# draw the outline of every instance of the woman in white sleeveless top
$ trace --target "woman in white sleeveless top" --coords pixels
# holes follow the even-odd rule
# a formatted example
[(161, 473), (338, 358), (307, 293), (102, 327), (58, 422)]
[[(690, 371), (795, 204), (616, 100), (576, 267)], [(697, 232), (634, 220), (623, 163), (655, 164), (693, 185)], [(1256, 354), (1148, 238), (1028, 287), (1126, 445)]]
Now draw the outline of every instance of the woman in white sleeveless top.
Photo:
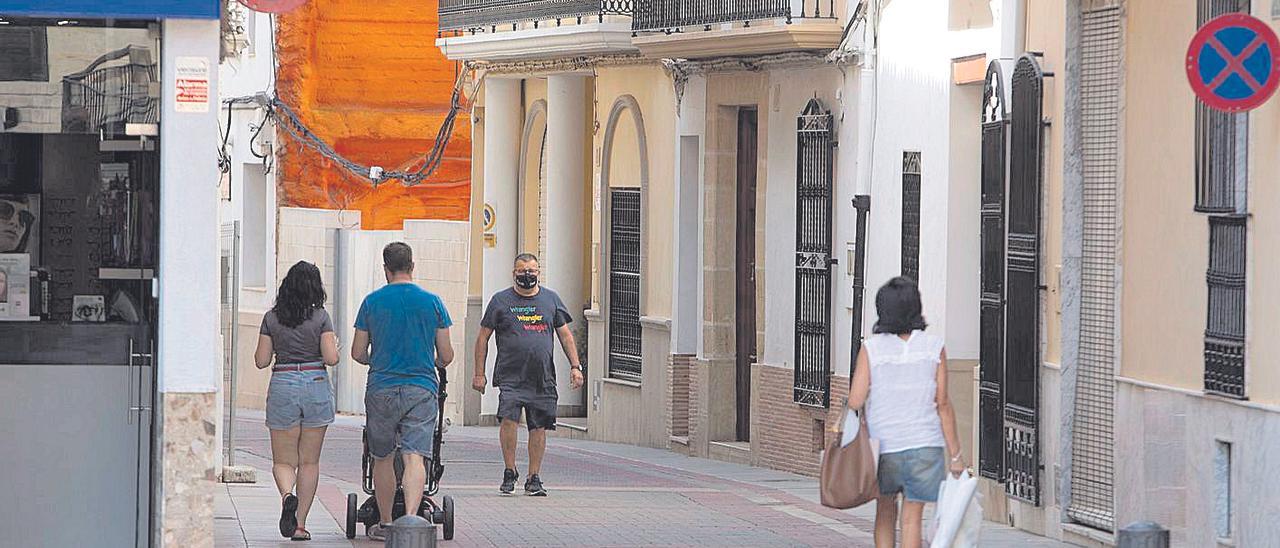
[(946, 355), (942, 339), (926, 333), (919, 290), (914, 280), (898, 276), (881, 287), (876, 296), (878, 320), (873, 329), (873, 335), (865, 340), (859, 353), (848, 402), (850, 409), (865, 408), (870, 436), (880, 443), (878, 474), (880, 494), (876, 507), (875, 544), (878, 548), (892, 548), (895, 543), (895, 526), (898, 516), (897, 497), (902, 494), (902, 547), (915, 548), (922, 544), (922, 517), (925, 504), (936, 502), (939, 488), (948, 470), (957, 475), (965, 469), (955, 423), (955, 415), (947, 394)]

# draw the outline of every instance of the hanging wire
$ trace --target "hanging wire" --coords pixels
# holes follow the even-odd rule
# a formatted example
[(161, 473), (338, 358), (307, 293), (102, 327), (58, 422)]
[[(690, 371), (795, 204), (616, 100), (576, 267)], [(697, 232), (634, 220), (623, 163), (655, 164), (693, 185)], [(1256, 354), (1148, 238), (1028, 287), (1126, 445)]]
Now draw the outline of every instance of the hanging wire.
[[(295, 140), (336, 164), (356, 177), (370, 180), (375, 187), (386, 181), (399, 180), (407, 187), (418, 186), (434, 174), (441, 164), (448, 144), (451, 139), (457, 115), (464, 103), (462, 93), (468, 76), (473, 70), (469, 64), (464, 64), (463, 70), (459, 71), (452, 90), (449, 109), (438, 131), (432, 147), (423, 157), (409, 164), (422, 164), (416, 169), (385, 171), (379, 166), (369, 166), (354, 161), (342, 155), (306, 126), (297, 112), (277, 96), (267, 99), (267, 105), (277, 120), (277, 125), (284, 128)], [(465, 101), (469, 104), (474, 98), (474, 93)]]

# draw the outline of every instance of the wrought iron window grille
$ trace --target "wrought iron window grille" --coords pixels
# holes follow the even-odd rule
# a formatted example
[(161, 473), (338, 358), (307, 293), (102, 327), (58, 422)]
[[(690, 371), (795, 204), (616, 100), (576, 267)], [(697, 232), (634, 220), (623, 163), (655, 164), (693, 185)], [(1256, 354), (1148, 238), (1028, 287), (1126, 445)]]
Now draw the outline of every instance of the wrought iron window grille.
[(750, 27), (753, 21), (781, 20), (790, 25), (794, 19), (836, 19), (835, 0), (801, 0), (797, 11), (788, 0), (636, 0), (631, 28), (636, 32), (662, 32), (669, 34), (681, 32), (685, 27), (701, 27), (705, 31), (711, 31), (714, 25), (740, 23), (745, 27)]
[(1204, 375), (1204, 388), (1206, 392), (1239, 399), (1245, 399), (1245, 348), (1247, 216), (1242, 215), (1210, 217), (1209, 264), (1206, 277), (1208, 288), (1208, 302), (1204, 349), (1205, 370)]
[(518, 30), (521, 24), (532, 24), (534, 28), (540, 28), (540, 23), (553, 21), (557, 27), (569, 21), (579, 24), (593, 20), (602, 23), (607, 16), (632, 16), (632, 0), (441, 0), (439, 8), (440, 28), (439, 36), (497, 32), (502, 28), (510, 26), (510, 30)]
[(921, 213), (921, 153), (917, 151), (904, 151), (902, 169), (902, 208), (901, 231), (901, 275), (919, 281)]
[(831, 255), (833, 170), (834, 162), (833, 115), (815, 98), (809, 101), (797, 120), (795, 309), (793, 401), (801, 405), (824, 408), (830, 406), (831, 347), (830, 324), (832, 259)]
[(608, 335), (608, 372), (610, 377), (640, 381), (642, 369), (642, 327), (640, 322), (641, 254), (641, 189), (623, 188), (610, 189), (610, 201)]
[[(1195, 174), (1195, 210), (1199, 212), (1224, 214), (1243, 213), (1245, 204), (1244, 191), (1247, 186), (1248, 142), (1249, 113), (1227, 113), (1213, 109), (1197, 100), (1195, 106)], [(1197, 4), (1197, 28), (1210, 20), (1222, 15), (1249, 11), (1249, 0), (1199, 0)]]

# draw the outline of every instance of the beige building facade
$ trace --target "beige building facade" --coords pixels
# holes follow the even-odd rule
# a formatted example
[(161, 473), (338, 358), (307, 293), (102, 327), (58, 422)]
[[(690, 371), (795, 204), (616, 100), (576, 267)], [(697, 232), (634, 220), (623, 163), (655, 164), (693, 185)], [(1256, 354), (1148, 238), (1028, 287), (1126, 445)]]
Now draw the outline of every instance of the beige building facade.
[(1264, 510), (1277, 505), (1264, 448), (1276, 445), (1276, 379), (1267, 362), (1268, 298), (1275, 295), (1266, 252), (1269, 201), (1263, 183), (1278, 167), (1266, 151), (1275, 146), (1273, 101), (1247, 114), (1222, 114), (1199, 103), (1187, 82), (1185, 54), (1192, 34), (1210, 18), (1233, 12), (1249, 13), (1275, 27), (1270, 4), (1254, 2), (1082, 0), (1064, 3), (1025, 3), (1024, 50), (1037, 53), (993, 64), (988, 83), (983, 121), (983, 296), (976, 415), (979, 468), (988, 480), (987, 517), (1047, 536), (1085, 545), (1114, 545), (1118, 529), (1138, 520), (1153, 520), (1170, 529), (1174, 546), (1266, 545), (1280, 535)]

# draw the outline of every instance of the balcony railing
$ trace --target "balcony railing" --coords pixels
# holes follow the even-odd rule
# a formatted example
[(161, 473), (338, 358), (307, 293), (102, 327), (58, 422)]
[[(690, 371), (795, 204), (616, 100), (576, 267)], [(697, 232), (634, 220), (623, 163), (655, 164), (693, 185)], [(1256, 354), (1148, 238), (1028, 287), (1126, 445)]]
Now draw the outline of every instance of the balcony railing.
[(834, 0), (637, 0), (631, 25), (635, 32), (651, 32), (655, 31), (674, 32), (684, 27), (703, 26), (707, 31), (715, 24), (740, 22), (749, 27), (752, 21), (782, 19), (789, 23), (794, 19), (832, 19), (836, 17)]
[(440, 29), (442, 33), (451, 32), (471, 32), (496, 31), (508, 26), (514, 31), (522, 23), (533, 23), (535, 29), (541, 22), (554, 21), (557, 26), (566, 20), (580, 23), (592, 21), (603, 22), (605, 16), (615, 15), (630, 16), (632, 12), (632, 0), (441, 0), (439, 6)]

